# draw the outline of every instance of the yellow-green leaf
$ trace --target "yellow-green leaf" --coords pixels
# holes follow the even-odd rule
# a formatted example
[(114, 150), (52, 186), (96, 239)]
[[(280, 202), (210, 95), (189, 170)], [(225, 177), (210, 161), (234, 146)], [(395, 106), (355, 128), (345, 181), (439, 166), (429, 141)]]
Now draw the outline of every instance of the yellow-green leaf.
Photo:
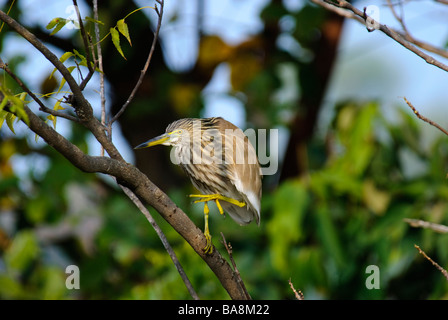
[(5, 120), (7, 115), (8, 115), (8, 112), (1, 110), (0, 111), (0, 130)]
[(102, 21), (93, 19), (93, 18), (86, 16), (85, 18), (86, 20), (91, 22), (94, 23), (104, 25), (104, 23)]
[(70, 20), (65, 19), (60, 17), (58, 17), (51, 20), (50, 23), (47, 24), (46, 29), (51, 30), (49, 29), (53, 29), (53, 30), (50, 34), (50, 35), (54, 35), (55, 34), (63, 28)]
[(14, 135), (15, 133), (13, 125), (14, 121), (16, 118), (16, 116), (11, 113), (7, 113), (6, 120), (6, 122), (9, 128)]
[(57, 118), (54, 116), (50, 114), (50, 115), (47, 116), (47, 119), (53, 122), (53, 126), (55, 130), (56, 128), (56, 124)]
[(56, 103), (53, 108), (53, 110), (65, 110), (65, 108), (61, 106), (61, 101), (63, 100), (59, 99)]
[(23, 272), (29, 265), (39, 254), (40, 248), (37, 240), (35, 236), (32, 231), (20, 231), (14, 238), (11, 245), (7, 249), (4, 254), (4, 260), (8, 271), (9, 270), (15, 270)]
[(3, 100), (1, 101), (0, 106), (0, 111), (2, 111), (4, 107), (5, 107), (8, 102), (8, 96), (4, 94)]
[[(11, 104), (11, 108), (12, 112), (14, 112), (18, 118), (22, 120), (27, 124), (29, 124), (29, 120), (28, 115), (25, 111), (24, 106), (24, 101), (19, 98), (20, 97), (12, 96), (13, 95), (9, 96), (9, 100)], [(7, 118), (7, 122), (8, 124), (8, 120)]]
[(27, 93), (25, 92), (23, 92), (19, 95), (19, 99), (23, 102), (25, 102), (25, 97), (26, 99)]
[[(62, 88), (66, 82), (65, 78), (62, 78), (61, 83), (58, 89), (57, 93), (59, 93), (62, 89)], [(66, 68), (68, 69), (70, 73), (77, 67), (75, 66), (71, 66)]]
[(119, 32), (114, 28), (110, 28), (111, 38), (112, 36), (112, 41), (117, 50), (121, 55), (124, 59), (126, 59), (121, 48), (120, 43)]
[(61, 18), (57, 17), (55, 18), (54, 18), (47, 24), (46, 29), (50, 30), (51, 29), (52, 29), (60, 22)]
[(61, 57), (60, 59), (59, 59), (61, 63), (63, 63), (69, 58), (75, 55), (73, 52), (65, 52)]
[(131, 38), (130, 37), (129, 30), (127, 24), (126, 24), (124, 19), (122, 19), (118, 21), (117, 24), (118, 31), (126, 38), (131, 46), (132, 46)]
[[(59, 58), (61, 59), (59, 59), (61, 63), (63, 63), (69, 58), (75, 55), (73, 52), (66, 52)], [(53, 78), (52, 77), (57, 69), (55, 68), (54, 68), (49, 77), (49, 78)]]

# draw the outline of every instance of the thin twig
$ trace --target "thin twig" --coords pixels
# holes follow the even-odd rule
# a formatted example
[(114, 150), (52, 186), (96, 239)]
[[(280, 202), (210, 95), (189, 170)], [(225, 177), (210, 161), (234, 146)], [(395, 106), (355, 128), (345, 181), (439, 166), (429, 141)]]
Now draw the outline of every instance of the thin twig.
[(363, 19), (355, 15), (354, 13), (338, 7), (333, 4), (328, 3), (323, 0), (309, 0), (312, 2), (326, 9), (346, 18), (357, 20), (359, 22), (363, 24), (365, 23)]
[(79, 122), (79, 119), (75, 117), (59, 111), (51, 109), (45, 106), (43, 102), (28, 88), (24, 82), (22, 82), (20, 78), (8, 68), (7, 64), (3, 62), (3, 61), (0, 57), (0, 68), (4, 70), (35, 102), (39, 105), (39, 110), (45, 112), (54, 116), (64, 118), (71, 121), (78, 122)]
[(235, 262), (233, 258), (233, 254), (232, 247), (230, 243), (227, 244), (226, 240), (223, 233), (221, 231), (221, 235), (223, 240), (222, 244), (223, 243), (225, 247), (231, 261), (234, 271), (236, 277), (238, 282), (242, 288), (243, 290), (247, 300), (251, 300), (252, 299), (245, 286)]
[(418, 245), (414, 244), (414, 246), (419, 252), (421, 254), (437, 268), (444, 276), (447, 280), (448, 282), (448, 271), (443, 268), (429, 257)]
[(294, 287), (291, 281), (291, 279), (288, 280), (290, 287), (294, 293), (297, 300), (304, 300), (304, 296), (301, 290), (299, 290), (297, 291)]
[[(93, 114), (93, 108), (85, 97), (77, 82), (57, 56), (44, 45), (37, 37), (6, 14), (0, 10), (0, 20), (4, 21), (9, 27), (37, 49), (61, 74), (66, 80), (72, 92), (70, 99), (80, 121), (95, 137), (104, 147), (110, 157), (100, 157), (87, 155), (79, 148), (51, 127), (24, 104), (23, 109), (28, 116), (27, 126), (50, 146), (72, 163), (72, 165), (87, 173), (103, 173), (114, 177), (123, 184), (130, 188), (137, 197), (153, 207), (188, 243), (194, 250), (208, 265), (232, 299), (247, 299), (241, 285), (237, 280), (233, 269), (217, 250), (210, 254), (204, 254), (202, 249), (206, 240), (202, 232), (175, 203), (144, 174), (134, 166), (126, 162), (120, 153), (107, 135), (104, 127)], [(0, 90), (0, 103), (6, 98)], [(5, 111), (9, 106), (11, 102), (6, 102)]]
[(82, 106), (83, 110), (83, 114), (87, 119), (94, 110), (91, 110), (91, 106), (85, 98), (79, 85), (65, 65), (60, 61), (58, 57), (41, 42), (36, 36), (21, 25), (15, 20), (9, 16), (4, 12), (0, 9), (0, 20), (4, 21), (7, 25), (32, 45), (59, 71), (66, 81), (70, 88), (70, 89), (76, 98), (77, 106)]
[[(119, 155), (112, 157), (96, 157), (88, 155), (52, 128), (43, 120), (30, 110), (26, 104), (22, 107), (27, 114), (29, 119), (27, 126), (76, 167), (87, 173), (103, 173), (114, 177), (130, 188), (138, 198), (152, 206), (188, 243), (194, 250), (206, 263), (216, 276), (231, 298), (240, 300), (247, 299), (241, 286), (234, 275), (234, 271), (230, 265), (216, 249), (212, 254), (204, 254), (203, 249), (206, 239), (202, 232), (181, 209), (177, 207), (171, 199), (161, 190), (144, 174), (134, 166), (124, 161)], [(0, 104), (5, 97), (0, 90)], [(4, 109), (8, 110), (10, 102), (7, 102)]]
[(119, 184), (121, 188), (128, 197), (137, 207), (144, 215), (152, 226), (156, 232), (160, 239), (163, 245), (170, 256), (176, 268), (187, 288), (190, 294), (195, 300), (199, 300), (199, 298), (187, 276), (178, 259), (174, 251), (170, 245), (166, 237), (150, 213), (147, 209), (133, 192), (129, 189)]
[(403, 19), (403, 10), (402, 3), (400, 3), (402, 14), (400, 17), (395, 9), (395, 5), (393, 4), (392, 4), (391, 0), (387, 0), (388, 5), (392, 13), (395, 18), (400, 24), (402, 28), (405, 35), (410, 36), (410, 33)]
[[(97, 59), (97, 61), (100, 73), (100, 88), (101, 110), (101, 123), (104, 127), (106, 124), (106, 97), (105, 93), (103, 63), (101, 44), (99, 40), (100, 36), (99, 26), (96, 22), (94, 27), (95, 31), (95, 37), (97, 53), (97, 57), (93, 59)], [(95, 21), (99, 21), (98, 8), (98, 0), (93, 0), (93, 5), (94, 17)], [(105, 147), (101, 146), (101, 156), (104, 156), (104, 148)]]
[(151, 47), (150, 51), (143, 69), (141, 70), (139, 78), (137, 82), (130, 95), (125, 103), (118, 112), (111, 120), (109, 126), (111, 126), (124, 112), (133, 99), (135, 95), (142, 83), (145, 75), (147, 71), (155, 49), (157, 40), (158, 39), (162, 21), (164, 6), (164, 0), (154, 0), (160, 4), (160, 10), (155, 4), (155, 10), (158, 16), (158, 21)]
[(426, 122), (435, 127), (441, 131), (446, 135), (448, 135), (448, 131), (443, 128), (438, 124), (431, 120), (421, 115), (412, 104), (411, 102), (406, 99), (406, 97), (403, 97), (404, 100), (407, 104), (412, 110), (417, 117), (423, 121)]
[(357, 18), (355, 19), (367, 26), (369, 31), (372, 31), (376, 29), (371, 27), (372, 25), (377, 26), (378, 29), (401, 45), (421, 58), (429, 64), (433, 65), (447, 72), (448, 72), (448, 66), (417, 48), (417, 45), (407, 40), (403, 34), (392, 29), (385, 25), (380, 23), (369, 16), (365, 12), (358, 9), (348, 2), (344, 0), (311, 0), (312, 2), (322, 6), (342, 16), (347, 16), (347, 14), (340, 11), (342, 10), (334, 10), (333, 8), (343, 9), (353, 13)]
[(86, 53), (86, 57), (87, 67), (89, 71), (89, 72), (86, 77), (82, 81), (80, 85), (81, 90), (84, 90), (88, 82), (89, 82), (95, 71), (95, 66), (92, 66), (92, 63), (91, 58), (89, 54), (91, 46), (92, 45), (91, 40), (87, 33), (85, 29), (79, 9), (77, 2), (77, 0), (73, 0), (73, 5), (74, 5), (77, 16), (80, 29), (81, 36), (83, 41), (84, 48)]
[(392, 0), (387, 0), (390, 9), (395, 18), (400, 24), (404, 32), (395, 31), (398, 33), (406, 40), (411, 43), (423, 49), (436, 54), (442, 57), (448, 58), (448, 51), (425, 42), (414, 38), (409, 31), (404, 21), (403, 16), (403, 12), (401, 16), (399, 16), (395, 9), (395, 5), (390, 1)]
[(412, 219), (404, 218), (406, 219), (402, 219), (412, 227), (419, 228), (417, 227), (430, 229), (432, 230), (439, 233), (448, 233), (448, 226), (443, 225), (429, 222), (427, 221), (416, 219)]

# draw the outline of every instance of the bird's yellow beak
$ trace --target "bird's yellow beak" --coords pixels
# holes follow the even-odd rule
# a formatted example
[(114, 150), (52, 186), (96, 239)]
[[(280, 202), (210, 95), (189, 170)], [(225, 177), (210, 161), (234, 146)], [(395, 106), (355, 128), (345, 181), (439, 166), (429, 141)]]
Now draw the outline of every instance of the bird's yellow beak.
[(161, 144), (164, 144), (170, 140), (170, 133), (166, 133), (161, 135), (147, 141), (135, 147), (134, 149), (140, 149), (149, 147)]

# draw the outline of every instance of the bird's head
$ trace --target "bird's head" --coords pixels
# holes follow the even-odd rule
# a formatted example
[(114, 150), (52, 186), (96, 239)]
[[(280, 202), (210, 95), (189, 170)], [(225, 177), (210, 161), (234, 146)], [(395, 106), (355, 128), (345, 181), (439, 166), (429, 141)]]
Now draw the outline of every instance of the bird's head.
[(194, 119), (189, 118), (178, 120), (170, 124), (166, 129), (166, 133), (151, 139), (141, 144), (133, 149), (140, 149), (154, 146), (159, 144), (169, 146), (175, 146), (179, 145), (183, 142), (189, 145), (190, 141), (190, 135), (193, 129), (193, 121), (198, 119)]
[(162, 145), (170, 146), (174, 146), (178, 144), (182, 140), (182, 136), (185, 132), (181, 129), (176, 129), (176, 130), (168, 132), (165, 133), (161, 135), (151, 139), (135, 147), (134, 149), (140, 149), (150, 147), (161, 144)]

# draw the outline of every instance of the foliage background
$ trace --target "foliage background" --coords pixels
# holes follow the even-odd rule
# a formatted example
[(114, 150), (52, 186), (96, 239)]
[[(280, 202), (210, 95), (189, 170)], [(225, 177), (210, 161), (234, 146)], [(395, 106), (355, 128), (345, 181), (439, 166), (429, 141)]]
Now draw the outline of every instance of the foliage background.
[[(264, 27), (240, 42), (227, 41), (196, 19), (191, 30), (198, 53), (188, 66), (181, 68), (171, 65), (163, 49), (168, 36), (162, 32), (162, 41), (137, 99), (120, 121), (121, 132), (130, 147), (162, 132), (167, 124), (177, 118), (207, 115), (207, 96), (203, 93), (218, 68), (226, 67), (230, 74), (227, 92), (219, 93), (244, 105), (242, 127), (278, 128), (290, 133), (291, 141), (306, 151), (295, 154), (285, 147), (284, 163), (278, 174), (264, 179), (261, 226), (239, 227), (230, 219), (212, 213), (211, 228), (215, 245), (223, 252), (219, 231), (233, 245), (234, 257), (250, 294), (257, 299), (294, 299), (288, 279), (310, 299), (447, 299), (448, 284), (440, 273), (416, 251), (415, 243), (444, 268), (448, 265), (448, 235), (411, 227), (402, 220), (410, 217), (448, 225), (446, 171), (448, 150), (446, 137), (433, 134), (429, 140), (424, 128), (412, 114), (397, 104), (355, 96), (333, 103), (330, 108), (321, 108), (336, 58), (342, 20), (304, 1), (292, 10), (286, 1), (265, 2), (258, 16)], [(57, 153), (19, 126), (13, 135), (5, 126), (0, 132), (0, 297), (10, 299), (190, 299), (188, 293), (160, 241), (142, 214), (105, 177), (81, 173)], [(142, 11), (127, 18), (133, 46), (123, 45), (126, 61), (114, 49), (109, 38), (103, 44), (106, 77), (111, 94), (108, 99), (112, 111), (120, 106), (132, 87), (150, 43), (150, 20)], [(191, 204), (186, 195), (193, 191), (188, 179), (169, 160), (169, 150), (159, 148), (129, 156), (202, 228), (202, 207)], [(152, 210), (154, 216), (162, 227), (200, 297), (204, 299), (228, 299), (226, 293), (210, 270), (186, 243)], [(82, 46), (75, 30), (49, 37), (44, 25), (27, 25), (21, 1), (17, 0), (10, 14), (62, 53)], [(100, 20), (104, 21), (106, 31), (125, 15), (141, 5), (128, 1), (113, 1), (114, 5), (101, 1)], [(84, 150), (93, 148), (84, 129), (60, 121), (57, 128)], [(81, 271), (81, 290), (66, 290), (65, 266), (77, 264)], [(381, 289), (367, 290), (365, 268), (373, 264), (380, 267)], [(38, 75), (34, 91), (44, 93), (55, 91), (59, 83), (48, 79), (50, 69)], [(185, 7), (179, 6), (164, 17), (164, 29), (175, 29)], [(7, 61), (20, 75), (27, 73), (25, 56), (17, 55)], [(4, 29), (0, 34), (1, 50), (7, 51), (3, 44), (13, 35)], [(295, 40), (296, 46), (286, 47), (279, 45), (280, 36)], [(2, 85), (19, 92), (11, 80), (2, 75)], [(384, 106), (395, 108), (394, 118), (388, 117)], [(197, 1), (197, 12), (204, 12), (205, 2)], [(90, 15), (88, 2), (82, 14)], [(311, 124), (305, 131), (301, 125), (305, 122)], [(93, 99), (97, 88), (90, 88)], [(9, 8), (10, 0), (1, 9)]]

